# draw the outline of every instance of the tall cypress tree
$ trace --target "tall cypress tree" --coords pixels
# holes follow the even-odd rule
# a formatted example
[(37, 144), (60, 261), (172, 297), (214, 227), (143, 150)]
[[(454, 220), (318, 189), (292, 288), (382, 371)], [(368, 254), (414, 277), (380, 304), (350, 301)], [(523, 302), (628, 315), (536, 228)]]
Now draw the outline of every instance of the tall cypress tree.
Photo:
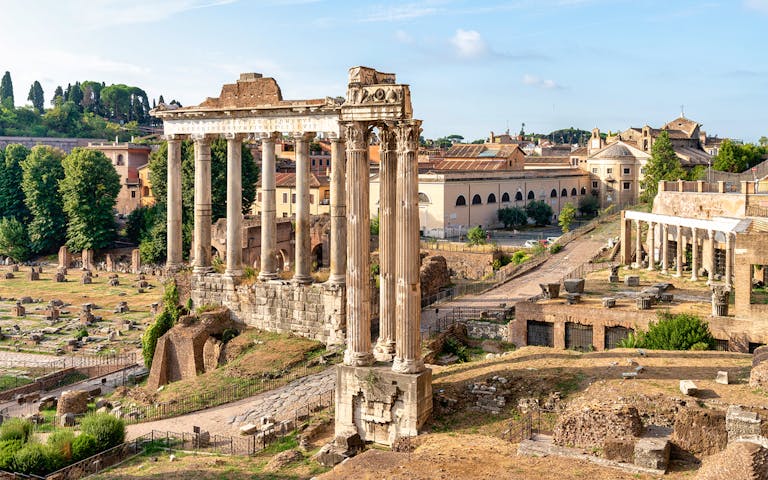
[(7, 70), (0, 81), (0, 100), (6, 107), (10, 108), (14, 108), (15, 104), (14, 99), (13, 87), (10, 72)]
[(61, 86), (57, 86), (54, 92), (54, 94), (51, 100), (51, 105), (55, 107), (63, 103), (64, 101), (64, 94), (63, 90)]
[(651, 202), (658, 192), (658, 182), (662, 180), (669, 181), (678, 180), (684, 177), (685, 173), (671, 143), (668, 132), (663, 130), (655, 140), (651, 149), (651, 158), (646, 162), (644, 176), (641, 182), (641, 186), (644, 190), (641, 196), (641, 200), (647, 202)]
[(29, 94), (27, 100), (31, 101), (34, 108), (40, 114), (44, 113), (44, 93), (41, 84), (36, 80), (30, 88)]

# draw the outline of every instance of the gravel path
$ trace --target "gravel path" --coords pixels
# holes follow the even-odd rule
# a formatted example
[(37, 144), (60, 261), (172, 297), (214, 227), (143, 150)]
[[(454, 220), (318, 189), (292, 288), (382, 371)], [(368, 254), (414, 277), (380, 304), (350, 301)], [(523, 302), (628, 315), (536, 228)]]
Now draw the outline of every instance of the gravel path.
[(191, 432), (193, 426), (198, 426), (212, 434), (225, 435), (239, 435), (239, 427), (248, 423), (256, 423), (261, 416), (277, 417), (288, 413), (317, 398), (318, 395), (334, 388), (335, 384), (335, 368), (331, 367), (323, 372), (298, 379), (282, 387), (242, 400), (177, 417), (150, 422), (128, 425), (126, 434), (130, 440), (154, 430), (180, 432)]

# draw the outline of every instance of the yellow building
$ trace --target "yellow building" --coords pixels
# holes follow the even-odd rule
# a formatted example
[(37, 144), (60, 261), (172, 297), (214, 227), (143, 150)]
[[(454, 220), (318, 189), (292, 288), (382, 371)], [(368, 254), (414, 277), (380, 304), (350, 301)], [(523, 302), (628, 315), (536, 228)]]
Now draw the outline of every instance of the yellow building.
[(147, 207), (155, 204), (156, 200), (153, 193), (149, 175), (150, 173), (149, 164), (147, 164), (137, 169), (138, 173), (140, 193), (140, 206)]
[[(277, 217), (291, 217), (295, 215), (296, 211), (296, 177), (295, 173), (282, 173), (278, 172), (275, 176), (276, 204), (276, 213)], [(310, 215), (317, 215), (330, 214), (330, 183), (328, 177), (310, 173)], [(262, 197), (261, 184), (261, 180), (257, 184), (257, 197), (252, 208), (252, 213), (258, 215), (261, 211)]]

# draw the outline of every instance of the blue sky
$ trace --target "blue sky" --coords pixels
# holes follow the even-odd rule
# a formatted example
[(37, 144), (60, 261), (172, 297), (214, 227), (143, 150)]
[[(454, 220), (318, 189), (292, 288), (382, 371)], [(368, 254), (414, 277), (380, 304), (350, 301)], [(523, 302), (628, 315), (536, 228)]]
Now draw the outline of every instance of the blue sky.
[(152, 97), (176, 98), (185, 105), (197, 104), (207, 96), (218, 96), (221, 84), (234, 82), (240, 72), (253, 71), (277, 78), (286, 99), (344, 95), (347, 67), (366, 65), (397, 74), (399, 82), (411, 84), (415, 117), (423, 119), (424, 136), (435, 137), (457, 133), (471, 140), (510, 128), (515, 133), (525, 121), (526, 130), (545, 133), (560, 127), (614, 130), (646, 124), (658, 126), (676, 117), (684, 104), (686, 116), (701, 122), (708, 133), (754, 141), (768, 131), (768, 0), (695, 1), (679, 0), (526, 0), (504, 1), (456, 0), (393, 1), (269, 0), (36, 0), (30, 1), (0, 0), (0, 71), (11, 70), (17, 104), (25, 100), (31, 83), (40, 79), (48, 100), (56, 85), (86, 79), (141, 86)]

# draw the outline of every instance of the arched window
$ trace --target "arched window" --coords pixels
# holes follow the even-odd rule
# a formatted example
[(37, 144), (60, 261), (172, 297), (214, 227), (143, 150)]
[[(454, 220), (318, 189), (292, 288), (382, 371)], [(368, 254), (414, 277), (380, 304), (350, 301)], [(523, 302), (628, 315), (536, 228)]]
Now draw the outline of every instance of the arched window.
[(552, 189), (550, 193), (550, 197), (552, 198), (556, 198), (557, 197), (557, 193), (556, 189)]
[(505, 191), (502, 195), (502, 203), (509, 202), (510, 200), (510, 195), (506, 192)]
[(563, 188), (565, 189), (562, 189), (561, 193), (561, 197), (567, 197), (568, 195), (567, 189)]
[(577, 196), (577, 190), (576, 188), (572, 188), (571, 192), (571, 196)]
[(475, 194), (472, 199), (472, 204), (475, 205), (481, 205), (482, 203), (482, 201), (480, 195), (476, 194)]
[(419, 195), (419, 203), (422, 204), (427, 204), (431, 203), (429, 198), (425, 193), (419, 192), (418, 197)]
[(528, 200), (533, 200), (535, 199), (535, 195), (533, 191), (529, 191), (527, 197)]
[(122, 154), (118, 154), (117, 158), (117, 162), (116, 165), (121, 166), (123, 165), (123, 156)]
[(496, 203), (496, 198), (495, 194), (491, 193), (492, 194), (489, 194), (487, 201), (488, 204)]
[(459, 195), (456, 200), (456, 206), (466, 206), (466, 200), (464, 196), (463, 195)]
[(586, 195), (587, 192), (585, 187), (582, 187), (580, 191), (581, 196), (582, 195)]
[(521, 191), (516, 192), (515, 201), (522, 201), (523, 199), (523, 195)]

